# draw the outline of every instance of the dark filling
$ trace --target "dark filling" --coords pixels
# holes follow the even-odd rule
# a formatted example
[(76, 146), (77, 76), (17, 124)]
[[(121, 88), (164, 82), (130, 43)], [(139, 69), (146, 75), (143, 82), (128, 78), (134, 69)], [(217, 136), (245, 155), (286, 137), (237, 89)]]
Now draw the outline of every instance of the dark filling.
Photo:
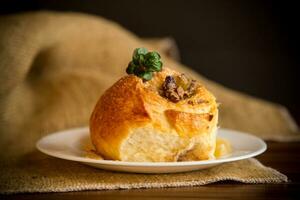
[(195, 81), (197, 80), (192, 80), (187, 77), (183, 74), (181, 74), (181, 75), (173, 77), (174, 76), (168, 76), (166, 77), (164, 82), (160, 91), (160, 95), (166, 98), (175, 103), (188, 98), (195, 94), (196, 90), (199, 86), (199, 84)]

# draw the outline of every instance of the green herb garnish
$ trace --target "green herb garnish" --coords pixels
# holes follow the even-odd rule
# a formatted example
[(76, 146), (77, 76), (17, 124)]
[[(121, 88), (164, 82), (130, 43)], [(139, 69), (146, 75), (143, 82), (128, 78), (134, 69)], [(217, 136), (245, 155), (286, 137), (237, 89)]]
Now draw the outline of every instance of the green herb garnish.
[(133, 74), (143, 79), (143, 81), (148, 81), (152, 79), (153, 73), (154, 72), (158, 72), (162, 70), (162, 66), (163, 64), (160, 59), (161, 59), (160, 55), (156, 52), (155, 51), (151, 52), (148, 52), (148, 50), (144, 48), (138, 48), (134, 50), (131, 63), (130, 61), (126, 70), (127, 74)]

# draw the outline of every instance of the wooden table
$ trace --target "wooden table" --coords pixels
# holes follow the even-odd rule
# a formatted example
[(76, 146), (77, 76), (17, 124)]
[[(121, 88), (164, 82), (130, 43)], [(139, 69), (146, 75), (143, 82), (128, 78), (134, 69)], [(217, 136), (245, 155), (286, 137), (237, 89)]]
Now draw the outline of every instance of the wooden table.
[(0, 199), (28, 199), (32, 200), (37, 199), (58, 199), (83, 200), (87, 199), (91, 200), (96, 199), (138, 199), (213, 199), (249, 199), (253, 200), (258, 199), (300, 199), (300, 195), (298, 191), (300, 187), (300, 142), (282, 143), (268, 142), (268, 149), (264, 154), (257, 157), (263, 164), (274, 168), (287, 175), (290, 179), (289, 183), (281, 184), (259, 184), (255, 185), (249, 184), (244, 184), (228, 181), (220, 183), (216, 183), (204, 186), (192, 187), (171, 188), (153, 189), (142, 189), (120, 190), (98, 191), (73, 192), (65, 193), (28, 194), (20, 194), (0, 197)]

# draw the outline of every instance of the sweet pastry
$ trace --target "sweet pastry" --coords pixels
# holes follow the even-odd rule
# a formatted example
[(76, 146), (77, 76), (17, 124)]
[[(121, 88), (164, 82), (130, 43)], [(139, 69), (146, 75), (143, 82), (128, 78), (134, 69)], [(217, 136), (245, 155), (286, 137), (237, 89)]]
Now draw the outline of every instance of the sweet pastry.
[(215, 158), (214, 154), (216, 146), (216, 133), (218, 118), (218, 108), (215, 97), (200, 83), (184, 74), (162, 66), (161, 58), (157, 52), (149, 52), (143, 48), (135, 49), (133, 56), (133, 60), (129, 63), (127, 70), (128, 75), (123, 77), (103, 93), (93, 111), (90, 120), (90, 136), (97, 153), (107, 159), (125, 161), (152, 162), (165, 162), (195, 160), (206, 160)]

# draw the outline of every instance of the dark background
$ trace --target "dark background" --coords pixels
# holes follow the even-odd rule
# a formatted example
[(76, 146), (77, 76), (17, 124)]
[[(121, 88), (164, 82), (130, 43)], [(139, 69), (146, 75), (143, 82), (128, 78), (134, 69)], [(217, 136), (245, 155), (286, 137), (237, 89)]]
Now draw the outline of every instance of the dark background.
[(44, 0), (36, 0), (18, 1), (1, 1), (0, 14), (9, 14), (23, 11), (42, 10), (76, 11), (100, 15), (115, 21), (142, 37), (158, 37), (171, 36), (176, 40), (180, 50), (182, 62), (209, 78), (229, 87), (275, 102), (280, 103), (288, 107), (298, 122), (300, 122), (299, 93), (299, 58), (298, 54), (299, 38), (299, 9), (295, 3), (284, 1), (270, 1), (254, 0), (244, 1), (222, 0), (199, 1), (195, 0), (166, 0), (162, 1), (148, 0), (105, 0), (91, 1), (75, 0), (71, 1), (65, 0), (56, 1)]

